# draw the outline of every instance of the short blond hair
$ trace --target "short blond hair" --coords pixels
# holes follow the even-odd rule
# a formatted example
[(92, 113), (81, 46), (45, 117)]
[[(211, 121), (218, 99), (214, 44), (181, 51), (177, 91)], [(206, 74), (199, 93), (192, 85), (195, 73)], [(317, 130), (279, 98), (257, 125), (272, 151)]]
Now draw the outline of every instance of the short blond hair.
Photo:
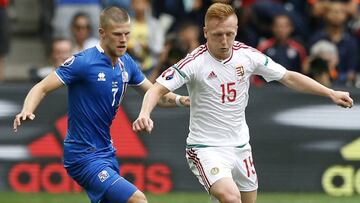
[(230, 5), (222, 3), (213, 3), (208, 9), (205, 16), (205, 27), (209, 20), (214, 18), (218, 19), (223, 20), (229, 17), (229, 16), (236, 15), (234, 10)]
[(110, 7), (103, 10), (100, 15), (100, 23), (99, 27), (101, 28), (105, 28), (110, 25), (111, 22), (121, 23), (125, 23), (130, 22), (130, 18), (129, 15), (126, 10), (123, 9), (118, 7)]

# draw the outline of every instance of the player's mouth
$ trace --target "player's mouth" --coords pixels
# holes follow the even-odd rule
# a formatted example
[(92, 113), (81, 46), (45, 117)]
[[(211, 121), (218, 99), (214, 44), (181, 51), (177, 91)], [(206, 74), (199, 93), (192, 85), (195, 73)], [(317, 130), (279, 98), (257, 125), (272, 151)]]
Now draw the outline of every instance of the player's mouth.
[(126, 45), (123, 45), (115, 47), (119, 50), (124, 51), (122, 50), (126, 50), (127, 46)]
[(223, 52), (229, 52), (229, 48), (220, 48), (220, 51)]

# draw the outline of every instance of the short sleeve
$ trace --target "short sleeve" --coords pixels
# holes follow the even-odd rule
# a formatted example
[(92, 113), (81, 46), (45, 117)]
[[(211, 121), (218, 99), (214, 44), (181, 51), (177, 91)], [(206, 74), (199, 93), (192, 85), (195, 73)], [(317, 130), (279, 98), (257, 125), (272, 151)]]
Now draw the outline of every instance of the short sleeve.
[(179, 88), (184, 84), (189, 82), (192, 75), (192, 71), (191, 63), (190, 63), (180, 68), (179, 68), (177, 64), (174, 65), (169, 68), (162, 73), (156, 80), (156, 82), (157, 82), (164, 86), (171, 91), (173, 91)]
[(257, 51), (252, 51), (251, 50), (250, 57), (254, 66), (254, 71), (253, 69), (254, 74), (260, 75), (268, 82), (275, 80), (279, 80), (283, 77), (286, 72), (286, 68), (285, 68), (281, 65), (275, 62), (269, 57)]
[(56, 74), (62, 82), (66, 85), (68, 85), (80, 79), (82, 71), (84, 71), (84, 64), (81, 59), (82, 58), (75, 55), (69, 58), (58, 68), (55, 71)]
[(145, 77), (138, 64), (128, 55), (127, 54), (126, 60), (127, 58), (125, 66), (128, 66), (130, 70), (130, 75), (131, 73), (129, 80), (129, 85), (133, 85), (137, 86), (142, 84), (145, 80)]

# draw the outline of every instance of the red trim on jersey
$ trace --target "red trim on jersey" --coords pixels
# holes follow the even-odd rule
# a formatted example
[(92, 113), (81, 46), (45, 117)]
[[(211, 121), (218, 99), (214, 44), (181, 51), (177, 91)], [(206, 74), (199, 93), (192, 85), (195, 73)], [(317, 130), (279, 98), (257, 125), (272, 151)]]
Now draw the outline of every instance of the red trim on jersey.
[(206, 175), (199, 159), (193, 149), (189, 149), (188, 151), (187, 149), (187, 153), (189, 157), (189, 159), (191, 159), (195, 165), (198, 170), (200, 174), (200, 176), (202, 179), (204, 183), (204, 185), (207, 189), (208, 190), (210, 189), (211, 185), (207, 177), (206, 176)]
[(300, 57), (301, 63), (304, 63), (307, 57), (306, 52), (304, 48), (301, 44), (294, 40), (291, 39), (289, 40), (288, 41), (289, 46), (293, 48), (298, 52)]
[(185, 57), (185, 58), (181, 60), (177, 63), (177, 67), (180, 69), (184, 66), (191, 61), (192, 61), (200, 55), (204, 53), (206, 50), (207, 52), (207, 47), (205, 45), (201, 45), (198, 49), (194, 54), (190, 54)]
[(243, 43), (239, 42), (236, 41), (233, 46), (233, 50), (248, 49), (249, 49), (255, 52), (259, 52), (260, 51), (256, 49)]
[(178, 62), (177, 64), (179, 64), (179, 65), (189, 58), (190, 56), (194, 56), (195, 55), (199, 52), (203, 50), (204, 48), (208, 48), (204, 45), (202, 45), (200, 46), (193, 51), (194, 52), (196, 53), (192, 54), (191, 53), (189, 54)]

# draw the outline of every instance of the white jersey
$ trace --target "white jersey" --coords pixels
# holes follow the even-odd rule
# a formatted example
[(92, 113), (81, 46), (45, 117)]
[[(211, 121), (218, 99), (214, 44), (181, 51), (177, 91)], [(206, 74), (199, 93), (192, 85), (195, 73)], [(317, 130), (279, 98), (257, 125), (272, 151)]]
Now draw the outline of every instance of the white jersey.
[(186, 83), (191, 102), (190, 111), (190, 119), (189, 134), (187, 140), (187, 146), (243, 146), (249, 142), (249, 130), (245, 118), (245, 109), (247, 105), (249, 96), (248, 92), (250, 84), (250, 76), (254, 74), (263, 76), (266, 81), (279, 80), (284, 76), (286, 69), (255, 49), (239, 42), (235, 42), (233, 46), (231, 55), (227, 60), (220, 61), (213, 57), (209, 51), (206, 45), (201, 45), (190, 54), (176, 64), (166, 70), (158, 77), (156, 81), (170, 90), (172, 92)]

